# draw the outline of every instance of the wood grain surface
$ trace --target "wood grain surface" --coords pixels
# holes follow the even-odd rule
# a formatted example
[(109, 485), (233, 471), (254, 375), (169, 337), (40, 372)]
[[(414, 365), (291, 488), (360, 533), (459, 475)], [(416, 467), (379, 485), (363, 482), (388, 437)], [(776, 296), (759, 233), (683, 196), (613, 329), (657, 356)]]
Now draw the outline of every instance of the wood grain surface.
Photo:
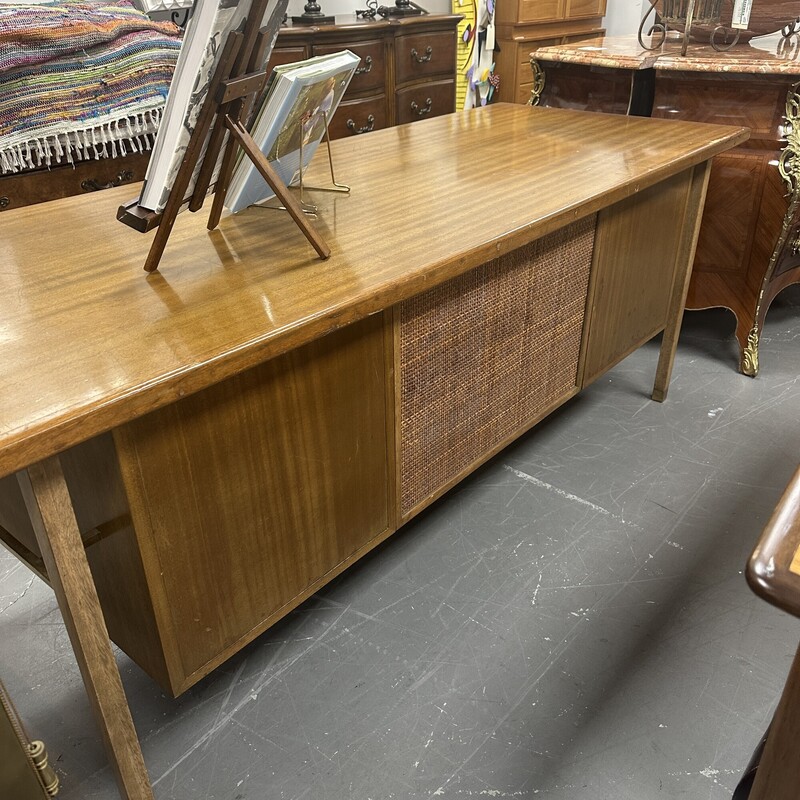
[(89, 568), (61, 466), (58, 457), (52, 457), (18, 474), (19, 483), (51, 583), (56, 595), (94, 713), (102, 734), (123, 800), (153, 800), (148, 776)]
[(353, 554), (389, 528), (387, 431), (384, 324), (382, 314), (372, 316), (118, 429), (114, 435), (148, 587), (141, 587), (122, 570), (117, 579), (129, 582), (122, 594), (142, 595), (141, 603), (152, 601), (159, 635), (133, 642), (137, 661), (145, 655), (149, 663), (165, 658), (169, 674), (168, 690), (177, 695), (295, 606)]
[[(142, 268), (151, 239), (116, 222), (116, 207), (130, 198), (131, 189), (112, 189), (90, 197), (72, 198), (3, 214), (0, 344), (3, 379), (0, 401), (0, 475), (7, 474), (209, 386), (261, 362), (426, 289), (705, 160), (748, 138), (745, 129), (524, 107), (502, 104), (334, 142), (339, 173), (352, 187), (351, 196), (318, 195), (320, 231), (333, 250), (330, 260), (321, 262), (287, 216), (255, 208), (223, 219), (218, 231), (205, 231), (205, 214), (179, 216), (158, 273), (145, 278)], [(478, 223), (463, 227), (448, 224), (456, 212)], [(492, 169), (476, 167), (475, 153), (488, 153)], [(310, 177), (321, 181), (324, 165), (319, 159)]]
[[(592, 286), (589, 335), (585, 359), (583, 386), (591, 382), (628, 354), (662, 330), (666, 324), (675, 267), (692, 176), (690, 171), (685, 171), (662, 184), (601, 212), (599, 216), (595, 255), (595, 279)], [(641, 233), (649, 228), (651, 232), (646, 237)]]

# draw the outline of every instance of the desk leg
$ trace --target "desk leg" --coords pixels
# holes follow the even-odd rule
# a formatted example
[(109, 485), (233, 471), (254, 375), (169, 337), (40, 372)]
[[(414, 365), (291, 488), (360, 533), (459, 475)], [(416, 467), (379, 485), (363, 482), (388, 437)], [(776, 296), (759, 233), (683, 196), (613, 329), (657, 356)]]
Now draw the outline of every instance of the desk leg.
[(675, 272), (666, 325), (663, 336), (652, 399), (661, 403), (666, 399), (685, 306), (702, 218), (712, 161), (707, 161), (702, 164), (695, 166), (688, 195), (680, 243), (676, 259)]
[(96, 718), (101, 730), (112, 766), (115, 771), (120, 792), (124, 800), (153, 800), (153, 794), (96, 591), (58, 456), (54, 456), (18, 473), (18, 479), (52, 587), (55, 592)]

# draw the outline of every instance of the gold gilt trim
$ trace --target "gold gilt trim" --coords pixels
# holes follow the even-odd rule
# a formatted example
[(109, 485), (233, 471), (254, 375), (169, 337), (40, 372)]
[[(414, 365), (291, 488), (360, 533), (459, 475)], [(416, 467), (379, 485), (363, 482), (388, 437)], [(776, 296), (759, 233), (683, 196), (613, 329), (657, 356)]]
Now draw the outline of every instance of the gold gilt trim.
[(788, 208), (785, 214), (780, 234), (770, 260), (765, 283), (771, 281), (781, 255), (788, 247), (792, 256), (796, 256), (800, 250), (800, 229), (794, 226), (800, 204), (800, 82), (795, 82), (787, 92), (785, 122), (783, 128), (785, 144), (778, 161), (779, 172), (787, 187), (790, 199)]
[(747, 343), (742, 353), (741, 370), (747, 376), (754, 377), (758, 374), (759, 368), (759, 335), (757, 326), (755, 324), (748, 335)]
[(786, 144), (779, 158), (778, 169), (787, 186), (789, 194), (796, 195), (800, 184), (800, 81), (792, 85), (787, 93), (784, 132), (784, 137)]
[(787, 92), (785, 122), (783, 129), (785, 144), (778, 161), (778, 170), (788, 189), (789, 204), (783, 220), (781, 231), (775, 244), (765, 276), (762, 282), (754, 317), (754, 324), (748, 336), (747, 344), (742, 352), (741, 372), (754, 378), (759, 372), (759, 332), (758, 327), (765, 290), (772, 280), (781, 255), (788, 246), (794, 256), (800, 248), (800, 229), (793, 231), (793, 225), (800, 207), (800, 81), (793, 83)]
[(538, 106), (545, 87), (545, 72), (535, 59), (531, 57), (530, 64), (533, 75), (533, 84), (530, 98), (527, 105), (532, 106)]
[(56, 796), (59, 788), (59, 780), (53, 769), (49, 764), (47, 751), (43, 742), (36, 740), (30, 743), (29, 748), (29, 754), (36, 768), (43, 786), (50, 797)]

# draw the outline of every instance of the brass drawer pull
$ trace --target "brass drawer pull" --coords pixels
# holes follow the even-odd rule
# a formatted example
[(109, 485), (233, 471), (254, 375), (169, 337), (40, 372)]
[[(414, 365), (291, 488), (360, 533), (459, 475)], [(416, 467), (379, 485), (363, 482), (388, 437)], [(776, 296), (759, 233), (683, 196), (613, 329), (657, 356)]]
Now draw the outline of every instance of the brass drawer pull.
[(373, 130), (375, 120), (374, 116), (370, 114), (367, 118), (366, 125), (360, 128), (356, 128), (356, 123), (351, 119), (347, 119), (346, 125), (349, 130), (356, 135), (369, 132)]
[(91, 192), (115, 187), (120, 185), (133, 179), (133, 172), (129, 170), (123, 170), (110, 182), (102, 184), (93, 179), (82, 180), (81, 187), (84, 191)]
[(364, 66), (359, 67), (355, 70), (354, 75), (355, 76), (371, 72), (373, 61), (371, 56), (368, 54), (364, 60)]
[(411, 101), (411, 110), (417, 114), (417, 116), (421, 117), (431, 112), (432, 104), (432, 100), (429, 96), (425, 101), (425, 106), (421, 108), (415, 101)]
[(432, 57), (432, 47), (427, 45), (424, 56), (420, 56), (414, 47), (411, 51), (411, 57), (418, 63), (425, 63), (430, 61)]
[(0, 198), (0, 209), (4, 209), (10, 205), (10, 200), (7, 196), (3, 196), (1, 197)]

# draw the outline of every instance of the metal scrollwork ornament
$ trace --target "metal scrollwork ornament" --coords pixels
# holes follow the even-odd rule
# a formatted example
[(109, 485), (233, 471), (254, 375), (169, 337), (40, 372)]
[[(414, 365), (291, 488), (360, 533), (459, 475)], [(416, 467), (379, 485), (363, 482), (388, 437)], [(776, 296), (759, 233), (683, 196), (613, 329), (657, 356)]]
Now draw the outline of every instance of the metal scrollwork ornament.
[(545, 87), (545, 72), (535, 59), (531, 58), (530, 64), (533, 75), (533, 83), (530, 99), (527, 104), (534, 107), (538, 105)]
[(790, 194), (794, 195), (797, 191), (800, 184), (800, 82), (792, 85), (788, 93), (786, 103), (786, 121), (784, 127), (784, 136), (786, 144), (780, 156), (778, 166), (780, 174), (786, 183)]
[[(638, 41), (643, 48), (649, 50), (657, 50), (663, 45), (670, 30), (683, 31), (681, 53), (685, 57), (693, 26), (712, 29), (709, 40), (712, 47), (718, 51), (726, 51), (738, 43), (741, 33), (739, 29), (728, 28), (720, 23), (723, 0), (662, 0), (658, 7), (659, 0), (649, 0), (651, 5), (641, 21), (638, 32)], [(655, 14), (654, 21), (649, 29), (650, 43), (644, 41), (644, 33), (650, 13)]]
[[(654, 0), (651, 0), (651, 6), (643, 17), (640, 23), (637, 36), (639, 44), (646, 50), (657, 50), (662, 46), (666, 38), (668, 28), (656, 12), (656, 6)], [(650, 42), (645, 44), (644, 33), (648, 18), (651, 13), (655, 15), (654, 20), (647, 33), (650, 38)]]
[(366, 0), (367, 9), (358, 9), (354, 12), (357, 18), (371, 19), (375, 19), (378, 12), (378, 0)]
[(788, 38), (797, 34), (800, 33), (800, 16), (794, 20), (783, 27), (781, 31), (784, 38)]
[(189, 7), (177, 10), (171, 12), (170, 18), (173, 23), (180, 28), (185, 30), (189, 19), (192, 13), (192, 8), (190, 5)]
[(751, 377), (756, 377), (759, 370), (759, 335), (758, 328), (754, 325), (748, 336), (747, 344), (743, 351), (742, 357), (741, 368), (742, 373)]

